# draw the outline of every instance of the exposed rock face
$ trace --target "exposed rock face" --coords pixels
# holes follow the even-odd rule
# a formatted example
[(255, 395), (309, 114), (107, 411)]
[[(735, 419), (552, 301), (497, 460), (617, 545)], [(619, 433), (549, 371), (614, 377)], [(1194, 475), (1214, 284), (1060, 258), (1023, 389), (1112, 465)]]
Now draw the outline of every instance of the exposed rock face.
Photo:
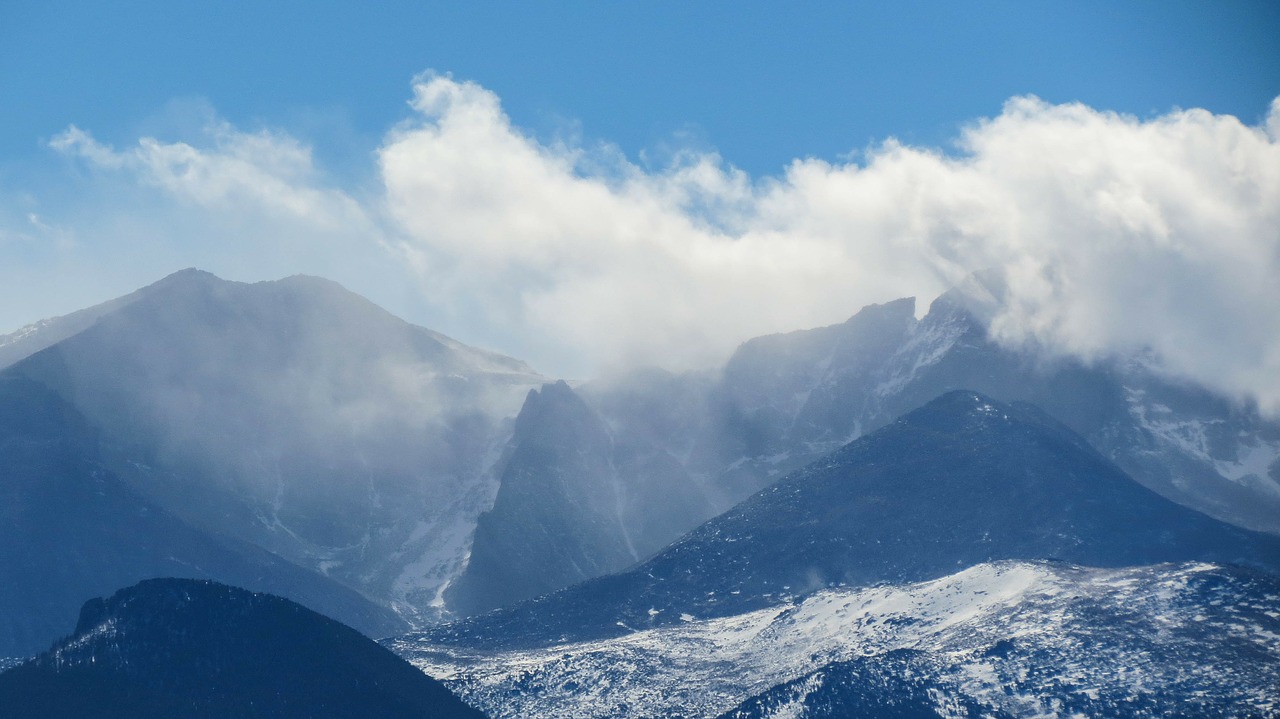
[(467, 569), (446, 594), (450, 606), (467, 613), (478, 613), (510, 604), (625, 567), (637, 559), (621, 514), (624, 497), (612, 464), (613, 444), (602, 422), (563, 381), (531, 392), (520, 414), (500, 476), (501, 483), (493, 508), (480, 516)]

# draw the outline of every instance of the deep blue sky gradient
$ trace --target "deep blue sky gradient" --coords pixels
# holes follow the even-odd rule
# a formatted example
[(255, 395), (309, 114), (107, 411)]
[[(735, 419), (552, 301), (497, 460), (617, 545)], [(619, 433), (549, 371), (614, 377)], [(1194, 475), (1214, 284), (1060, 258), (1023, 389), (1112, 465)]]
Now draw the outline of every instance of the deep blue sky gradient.
[(144, 134), (176, 140), (200, 120), (191, 109), (205, 103), (240, 129), (281, 128), (311, 143), (325, 165), (345, 175), (365, 164), (387, 129), (407, 117), (410, 78), (428, 68), (476, 81), (499, 94), (514, 123), (541, 137), (579, 130), (586, 139), (617, 143), (633, 160), (662, 164), (664, 148), (686, 143), (719, 150), (726, 160), (756, 175), (775, 175), (795, 157), (838, 158), (894, 136), (907, 143), (945, 147), (965, 122), (996, 114), (1009, 96), (1032, 93), (1052, 102), (1076, 101), (1142, 116), (1194, 105), (1256, 124), (1280, 89), (1280, 3), (1238, 1), (793, 3), (737, 2), (359, 3), (241, 0), (119, 3), (7, 0), (0, 4), (0, 165), (22, 165), (48, 158), (44, 142), (73, 123), (111, 144), (128, 145)]

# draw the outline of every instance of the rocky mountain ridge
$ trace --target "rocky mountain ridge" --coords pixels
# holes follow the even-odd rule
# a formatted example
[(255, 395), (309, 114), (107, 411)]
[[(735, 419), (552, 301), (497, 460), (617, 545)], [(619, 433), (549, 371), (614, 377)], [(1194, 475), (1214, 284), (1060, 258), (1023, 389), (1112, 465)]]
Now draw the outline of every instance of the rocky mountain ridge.
[[(613, 441), (594, 445), (594, 463), (602, 469), (580, 484), (617, 485), (618, 507), (602, 511), (568, 501), (558, 505), (558, 524), (612, 529), (602, 547), (633, 540), (642, 558), (765, 486), (947, 392), (967, 388), (1002, 401), (1029, 401), (1064, 423), (1141, 484), (1175, 502), (1238, 526), (1280, 534), (1280, 423), (1251, 408), (1163, 374), (1143, 357), (1108, 357), (1092, 363), (1001, 345), (986, 329), (1001, 295), (998, 277), (979, 275), (934, 301), (925, 317), (917, 319), (912, 298), (868, 307), (840, 325), (756, 338), (744, 343), (719, 372), (676, 375), (650, 369), (573, 388), (596, 417), (594, 433), (606, 432)], [(630, 564), (629, 558), (607, 551), (579, 565), (618, 572)], [(489, 585), (521, 582), (491, 566), (482, 570)], [(500, 542), (519, 547), (528, 539), (513, 522)], [(550, 479), (567, 469), (548, 464), (540, 469)], [(548, 553), (529, 559), (548, 566), (559, 560)], [(483, 554), (486, 537), (480, 537), (476, 549)], [(521, 481), (536, 484), (536, 472)]]
[(1187, 561), (1229, 562), (1280, 571), (1280, 538), (1238, 528), (1176, 504), (1139, 485), (1074, 432), (1031, 405), (1000, 403), (972, 392), (956, 391), (945, 395), (766, 488), (634, 567), (507, 608), (425, 631), (422, 642), (492, 649), (517, 648), (619, 636), (635, 629), (677, 623), (681, 616), (725, 616), (768, 606), (828, 586), (861, 586), (929, 580), (989, 561), (1050, 559), (1103, 567)]

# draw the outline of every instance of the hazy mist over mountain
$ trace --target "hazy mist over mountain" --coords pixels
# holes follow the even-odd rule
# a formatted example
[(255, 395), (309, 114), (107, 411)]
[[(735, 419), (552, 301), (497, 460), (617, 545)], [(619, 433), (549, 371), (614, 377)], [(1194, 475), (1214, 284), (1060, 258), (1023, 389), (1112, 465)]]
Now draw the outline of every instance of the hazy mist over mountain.
[[(283, 132), (242, 130), (214, 116), (198, 142), (171, 142), (145, 137), (135, 146), (115, 147), (74, 126), (50, 140), (50, 148), (84, 171), (90, 187), (80, 202), (109, 217), (121, 211), (102, 204), (107, 187), (129, 194), (129, 205), (145, 208), (141, 246), (179, 233), (189, 239), (240, 235), (243, 223), (261, 251), (241, 238), (221, 252), (190, 254), (207, 267), (222, 267), (224, 254), (263, 252), (265, 264), (233, 264), (231, 277), (271, 279), (266, 265), (285, 275), (301, 269), (273, 256), (289, 256), (305, 243), (309, 267), (433, 319), (431, 327), (523, 358), (553, 375), (586, 378), (621, 367), (656, 365), (678, 370), (716, 365), (748, 337), (839, 322), (864, 305), (913, 295), (929, 301), (973, 272), (995, 267), (1005, 274), (1007, 294), (992, 318), (993, 336), (1009, 346), (1028, 345), (1091, 362), (1143, 352), (1163, 371), (1275, 412), (1280, 405), (1280, 357), (1275, 227), (1280, 223), (1280, 103), (1256, 124), (1202, 110), (1179, 110), (1145, 118), (1023, 95), (958, 130), (955, 150), (918, 147), (886, 137), (846, 161), (798, 158), (776, 177), (752, 177), (713, 152), (684, 149), (659, 168), (636, 164), (610, 145), (541, 140), (514, 126), (496, 93), (472, 81), (431, 72), (414, 79), (409, 117), (386, 134), (376, 151), (377, 194), (353, 193), (329, 182), (308, 146)], [(49, 231), (38, 225), (20, 230), (33, 238)]]
[[(471, 348), (400, 320), (328, 280), (301, 277), (250, 285), (224, 281), (193, 269), (178, 273), (90, 314), (100, 315), (89, 328), (14, 363), (5, 374), (32, 379), (54, 390), (98, 428), (103, 459), (139, 493), (196, 526), (235, 536), (337, 580), (408, 615), (431, 612), (434, 595), (463, 562), (474, 518), (492, 502), (491, 466), (525, 391), (544, 380), (519, 361)], [(10, 341), (8, 348), (42, 349), (46, 332), (58, 339), (67, 318)]]
[(1280, 533), (1280, 425), (1203, 387), (1168, 381), (1144, 354), (1092, 365), (1033, 348), (1007, 349), (993, 333), (1008, 288), (1000, 272), (976, 274), (935, 302), (920, 320), (911, 298), (865, 308), (842, 324), (751, 339), (716, 370), (676, 373), (657, 368), (619, 372), (576, 386), (553, 384), (518, 360), (466, 347), (440, 334), (405, 323), (332, 282), (302, 276), (255, 284), (233, 283), (190, 269), (104, 305), (4, 338), (3, 347), (16, 361), (4, 372), (49, 386), (99, 429), (102, 459), (138, 493), (197, 527), (231, 535), (340, 582), (418, 624), (493, 609), (626, 568), (789, 473), (952, 389), (977, 389), (1002, 399), (1032, 401), (1082, 434), (1141, 483), (1170, 499), (1244, 527)]
[(1280, 6), (1272, 2), (874, 3), (557, 3), (201, 3), (0, 2), (0, 716), (236, 716), (730, 717), (746, 719), (1280, 716), (1280, 275)]

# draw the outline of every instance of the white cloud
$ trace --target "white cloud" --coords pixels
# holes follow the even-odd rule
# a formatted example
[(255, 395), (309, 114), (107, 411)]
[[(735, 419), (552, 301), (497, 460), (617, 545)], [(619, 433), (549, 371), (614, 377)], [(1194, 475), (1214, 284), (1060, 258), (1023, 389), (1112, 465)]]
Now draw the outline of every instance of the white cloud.
[(417, 294), (417, 280), (404, 274), (387, 246), (374, 201), (342, 188), (315, 163), (310, 147), (283, 132), (238, 130), (209, 112), (180, 142), (149, 137), (115, 148), (73, 125), (48, 143), (57, 155), (70, 161), (57, 174), (35, 175), (28, 186), (5, 186), (0, 193), (0, 286), (5, 286), (7, 302), (0, 308), (0, 334), (45, 316), (69, 312), (128, 292), (178, 269), (194, 265), (231, 279), (253, 281), (303, 273), (334, 277), (404, 314), (422, 305), (405, 299)]
[[(765, 212), (780, 208), (784, 186), (763, 190), (713, 156), (686, 155), (665, 172), (649, 173), (620, 159), (611, 149), (541, 144), (518, 132), (501, 112), (496, 96), (476, 85), (431, 76), (416, 84), (414, 106), (422, 117), (392, 133), (379, 153), (389, 210), (403, 234), (402, 248), (442, 298), (459, 294), (484, 297), (486, 310), (513, 324), (512, 330), (542, 337), (587, 358), (591, 367), (625, 360), (683, 365), (716, 359), (751, 334), (842, 319), (865, 302), (898, 292), (906, 285), (884, 270), (892, 250), (815, 224), (802, 226), (792, 217), (771, 217)], [(898, 263), (912, 279), (938, 290), (942, 285), (917, 263)]]
[[(288, 270), (324, 273), (380, 300), (379, 290), (413, 276), (434, 314), (414, 317), (445, 331), (531, 360), (545, 371), (580, 375), (619, 361), (691, 366), (720, 359), (740, 341), (757, 334), (840, 321), (865, 304), (913, 294), (927, 300), (975, 269), (1004, 267), (1010, 275), (1011, 301), (994, 326), (1008, 342), (1030, 341), (1086, 357), (1150, 347), (1173, 372), (1280, 410), (1280, 100), (1261, 128), (1196, 109), (1142, 120), (1073, 104), (1051, 105), (1030, 97), (1010, 99), (999, 115), (964, 128), (954, 155), (887, 141), (853, 162), (796, 159), (779, 178), (749, 178), (713, 154), (685, 151), (666, 169), (647, 171), (608, 145), (539, 141), (512, 125), (494, 94), (476, 84), (430, 74), (414, 81), (413, 116), (389, 133), (376, 154), (382, 186), (365, 198), (328, 186), (304, 145), (281, 133), (244, 133), (215, 122), (203, 144), (143, 142), (117, 151), (73, 127), (52, 143), (107, 178), (129, 177), (185, 211), (195, 207), (216, 225), (201, 236), (212, 243), (236, 216), (256, 217), (250, 240), (285, 248), (271, 268), (318, 255), (328, 258)], [(379, 265), (380, 276), (352, 274), (349, 258), (381, 253), (389, 247), (403, 262)], [(84, 238), (85, 222), (69, 229)]]
[(995, 321), (1000, 335), (1011, 342), (1030, 340), (1087, 357), (1145, 347), (1155, 349), (1170, 370), (1280, 407), (1280, 188), (1280, 149), (1274, 136), (1280, 109), (1273, 110), (1266, 129), (1246, 127), (1234, 118), (1193, 110), (1143, 120), (1075, 105), (1051, 105), (1030, 97), (1012, 99), (998, 116), (965, 129), (956, 157), (886, 141), (859, 164), (797, 159), (781, 178), (751, 181), (713, 156), (688, 156), (663, 172), (647, 172), (605, 150), (539, 143), (512, 127), (493, 94), (476, 85), (433, 75), (416, 83), (414, 107), (421, 117), (390, 136), (379, 154), (391, 213), (404, 231), (403, 247), (433, 288), (483, 297), (495, 314), (603, 363), (629, 359), (674, 364), (705, 361), (753, 334), (837, 321), (864, 304), (912, 293), (929, 298), (970, 271), (996, 266), (1010, 271), (1011, 304)]
[(366, 222), (364, 211), (357, 202), (340, 191), (322, 188), (309, 149), (287, 135), (265, 132), (241, 133), (225, 123), (216, 121), (205, 130), (211, 142), (202, 149), (184, 142), (164, 142), (148, 137), (140, 139), (137, 146), (120, 152), (98, 142), (89, 134), (74, 125), (50, 141), (50, 146), (64, 154), (77, 157), (99, 169), (129, 173), (134, 179), (166, 191), (172, 197), (209, 209), (231, 209), (281, 215), (321, 229), (345, 228)]

